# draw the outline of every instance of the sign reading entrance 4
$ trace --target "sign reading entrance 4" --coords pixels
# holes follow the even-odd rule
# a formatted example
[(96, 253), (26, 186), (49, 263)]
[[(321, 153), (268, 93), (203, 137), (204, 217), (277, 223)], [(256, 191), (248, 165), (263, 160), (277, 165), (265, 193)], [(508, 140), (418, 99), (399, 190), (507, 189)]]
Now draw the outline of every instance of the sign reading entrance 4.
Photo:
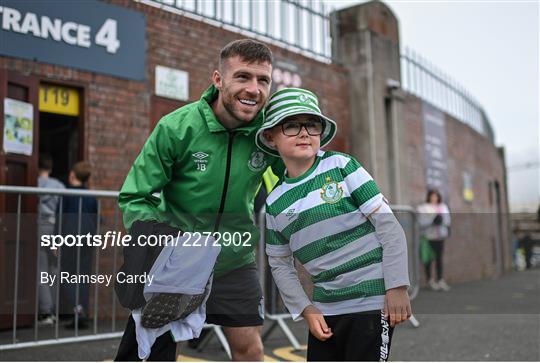
[(41, 84), (39, 91), (39, 111), (74, 116), (79, 116), (79, 94), (76, 89), (63, 87), (49, 84)]

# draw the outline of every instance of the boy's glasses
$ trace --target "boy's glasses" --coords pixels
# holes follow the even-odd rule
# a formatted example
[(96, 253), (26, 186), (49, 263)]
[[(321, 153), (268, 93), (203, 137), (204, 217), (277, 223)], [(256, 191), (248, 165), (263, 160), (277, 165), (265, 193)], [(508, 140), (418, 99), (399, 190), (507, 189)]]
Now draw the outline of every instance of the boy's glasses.
[(324, 124), (319, 120), (309, 120), (301, 122), (295, 121), (286, 121), (281, 124), (283, 134), (287, 136), (296, 136), (300, 134), (302, 128), (304, 127), (310, 136), (317, 136), (322, 134), (324, 130)]

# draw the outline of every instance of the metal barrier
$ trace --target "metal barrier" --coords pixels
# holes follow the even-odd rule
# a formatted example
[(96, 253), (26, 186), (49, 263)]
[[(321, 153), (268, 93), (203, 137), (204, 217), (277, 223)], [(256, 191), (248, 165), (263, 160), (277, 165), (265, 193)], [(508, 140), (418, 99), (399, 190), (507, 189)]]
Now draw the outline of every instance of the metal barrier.
[(278, 46), (294, 51), (323, 62), (330, 62), (332, 58), (330, 26), (333, 26), (332, 32), (337, 32), (337, 22), (329, 20), (335, 13), (329, 14), (331, 9), (321, 0), (303, 2), (291, 0), (255, 1), (228, 0), (230, 1), (212, 0), (133, 0), (170, 12), (209, 22), (214, 25), (225, 27), (237, 32), (246, 32), (251, 36), (256, 36), (274, 43)]
[[(21, 264), (21, 238), (23, 197), (51, 195), (59, 197), (60, 215), (63, 198), (68, 196), (78, 198), (77, 230), (81, 232), (82, 214), (82, 197), (97, 197), (97, 207), (96, 234), (100, 234), (103, 226), (103, 214), (113, 215), (112, 223), (106, 221), (105, 226), (110, 231), (118, 231), (120, 214), (117, 204), (118, 192), (94, 190), (52, 189), (10, 186), (0, 186), (0, 194), (15, 194), (17, 199), (15, 230), (14, 283), (11, 342), (5, 342), (0, 337), (0, 351), (20, 348), (117, 338), (121, 337), (123, 332), (117, 330), (116, 324), (117, 316), (117, 298), (113, 291), (110, 303), (110, 324), (105, 329), (98, 329), (99, 293), (99, 284), (93, 285), (93, 325), (90, 334), (79, 335), (78, 322), (78, 315), (74, 313), (75, 325), (73, 336), (60, 336), (60, 293), (59, 282), (55, 292), (55, 314), (54, 335), (41, 340), (38, 322), (39, 290), (39, 252), (41, 247), (37, 233), (34, 239), (36, 247), (36, 278), (33, 314), (33, 338), (23, 342), (18, 339), (18, 323), (19, 275)], [(272, 323), (263, 335), (264, 341), (278, 326), (295, 349), (301, 349), (300, 343), (286, 324), (292, 316), (279, 305), (279, 293), (272, 280), (270, 271), (266, 268), (265, 243), (265, 217), (264, 210), (257, 216), (261, 233), (258, 254), (258, 265), (262, 288), (266, 295), (265, 318)], [(407, 235), (409, 253), (410, 295), (413, 300), (419, 292), (420, 266), (418, 251), (418, 230), (415, 210), (408, 206), (391, 206)], [(207, 336), (201, 345), (202, 350), (214, 334), (230, 357), (230, 349), (221, 327), (213, 325), (205, 325), (205, 329), (210, 329), (214, 333)], [(112, 274), (117, 275), (117, 247), (112, 247), (112, 256), (106, 256), (112, 259)], [(101, 253), (100, 248), (95, 248), (94, 274), (99, 274)], [(60, 275), (62, 259), (60, 249), (55, 273)], [(77, 271), (80, 271), (80, 249), (77, 251)], [(79, 282), (76, 286), (76, 306), (79, 302)], [(103, 210), (104, 199), (112, 204)], [(62, 219), (59, 219), (59, 233), (62, 232)], [(267, 290), (267, 281), (272, 283), (270, 291)], [(31, 229), (25, 222), (24, 229)], [(0, 302), (4, 307), (6, 302)]]
[[(112, 294), (111, 309), (110, 332), (106, 333), (98, 333), (99, 292), (98, 283), (94, 285), (93, 294), (94, 300), (93, 309), (93, 319), (92, 334), (80, 336), (78, 314), (74, 314), (74, 328), (73, 337), (60, 336), (60, 283), (56, 284), (55, 294), (55, 312), (54, 335), (50, 338), (50, 330), (47, 339), (40, 339), (40, 327), (38, 323), (40, 256), (40, 243), (37, 232), (33, 237), (36, 244), (36, 277), (33, 318), (33, 340), (21, 342), (17, 335), (19, 314), (30, 315), (19, 311), (19, 285), (21, 266), (28, 265), (29, 261), (21, 261), (21, 233), (23, 197), (51, 195), (59, 197), (59, 215), (63, 215), (62, 206), (63, 198), (68, 196), (78, 198), (79, 213), (77, 217), (78, 223), (76, 230), (81, 231), (82, 215), (82, 197), (93, 197), (97, 199), (96, 233), (100, 234), (101, 230), (102, 199), (114, 200), (114, 222), (111, 226), (113, 230), (117, 230), (119, 222), (119, 212), (116, 201), (119, 192), (93, 190), (95, 191), (68, 189), (53, 189), (11, 186), (0, 186), (0, 193), (7, 194), (15, 194), (17, 199), (15, 231), (14, 282), (12, 310), (12, 335), (10, 344), (0, 343), (0, 351), (5, 350), (37, 346), (114, 338), (121, 337), (122, 332), (116, 330), (116, 296)], [(56, 267), (56, 281), (59, 282), (59, 274), (61, 270), (62, 256), (61, 249), (58, 249), (58, 255)], [(100, 264), (100, 251), (96, 247), (94, 263), (95, 274), (99, 274)], [(117, 249), (112, 247), (113, 273), (116, 273)], [(80, 272), (81, 257), (80, 250), (78, 246), (77, 253), (76, 269)], [(80, 301), (80, 284), (76, 283), (76, 306)], [(58, 232), (62, 234), (62, 217), (58, 224)], [(36, 202), (37, 216), (36, 222), (40, 220), (39, 208)], [(23, 228), (32, 230), (32, 226), (25, 223)], [(3, 226), (4, 232), (8, 230), (7, 226)], [(3, 309), (6, 302), (1, 302)], [(43, 267), (48, 270), (49, 266)]]
[[(116, 324), (117, 316), (117, 298), (113, 291), (111, 303), (110, 332), (104, 333), (98, 332), (99, 290), (100, 284), (94, 284), (93, 325), (91, 333), (86, 335), (79, 335), (78, 315), (74, 313), (75, 321), (75, 327), (73, 336), (60, 336), (60, 289), (58, 284), (55, 293), (55, 312), (54, 337), (40, 340), (38, 318), (39, 290), (39, 253), (41, 248), (38, 235), (35, 235), (36, 247), (36, 275), (34, 309), (33, 340), (20, 342), (17, 335), (18, 329), (18, 308), (20, 259), (22, 203), (23, 196), (39, 196), (50, 195), (59, 197), (59, 215), (63, 215), (62, 204), (64, 196), (79, 197), (78, 224), (77, 228), (80, 233), (82, 218), (82, 197), (97, 197), (97, 215), (96, 234), (100, 234), (102, 229), (102, 199), (110, 200), (112, 204), (113, 223), (106, 226), (108, 230), (118, 231), (120, 214), (117, 201), (119, 193), (112, 191), (92, 190), (54, 189), (30, 187), (8, 186), (0, 186), (0, 194), (13, 194), (17, 196), (16, 236), (13, 307), (12, 320), (12, 334), (11, 343), (6, 343), (0, 339), (0, 351), (40, 346), (120, 338), (123, 334), (123, 330), (117, 330)], [(210, 329), (217, 336), (220, 343), (231, 358), (231, 352), (221, 327), (210, 324), (205, 324), (204, 329)], [(112, 275), (115, 276), (117, 271), (117, 247), (112, 247)], [(93, 274), (99, 274), (100, 266), (100, 251), (97, 247)], [(58, 262), (56, 266), (57, 280), (61, 269), (62, 256), (59, 249)], [(77, 254), (77, 271), (80, 271), (80, 248)], [(79, 282), (76, 286), (76, 304), (79, 304)], [(62, 233), (61, 219), (60, 218), (58, 234)], [(0, 306), (4, 305), (2, 300)]]

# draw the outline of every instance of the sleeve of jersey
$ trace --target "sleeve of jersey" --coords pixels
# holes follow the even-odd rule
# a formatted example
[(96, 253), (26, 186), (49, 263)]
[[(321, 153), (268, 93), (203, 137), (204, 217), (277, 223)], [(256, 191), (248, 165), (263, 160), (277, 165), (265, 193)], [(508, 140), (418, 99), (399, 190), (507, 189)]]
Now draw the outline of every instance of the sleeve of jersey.
[(133, 223), (138, 220), (158, 220), (159, 212), (157, 208), (161, 199), (152, 194), (160, 192), (165, 185), (170, 181), (172, 172), (173, 165), (176, 159), (175, 155), (179, 152), (177, 143), (174, 143), (173, 134), (162, 118), (145, 143), (140, 153), (134, 162), (126, 178), (119, 195), (119, 206), (123, 213), (123, 218), (126, 229), (129, 229)]
[(362, 166), (358, 161), (351, 157), (347, 164), (342, 170), (345, 183), (350, 193), (351, 197), (359, 207), (362, 214), (369, 216), (384, 204), (384, 198), (375, 182), (371, 176)]
[[(271, 214), (267, 212), (266, 215), (265, 245), (267, 255), (274, 257), (284, 257), (288, 256), (292, 254), (288, 240), (278, 231), (277, 226), (275, 219)], [(268, 204), (266, 207), (268, 211)]]

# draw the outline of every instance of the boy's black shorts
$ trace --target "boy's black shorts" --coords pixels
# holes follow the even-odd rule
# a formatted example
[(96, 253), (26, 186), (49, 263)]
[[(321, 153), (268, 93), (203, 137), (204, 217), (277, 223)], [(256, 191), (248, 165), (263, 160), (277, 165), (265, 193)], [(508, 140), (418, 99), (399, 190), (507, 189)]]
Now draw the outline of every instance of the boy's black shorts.
[(388, 359), (393, 330), (380, 310), (372, 311), (331, 316), (325, 316), (326, 323), (331, 329), (333, 333), (332, 337), (323, 342), (314, 337), (310, 332), (308, 342), (307, 361), (385, 361)]
[(213, 280), (211, 292), (206, 304), (206, 322), (227, 327), (240, 327), (259, 326), (263, 325), (264, 319), (264, 302), (257, 268), (255, 264), (250, 264), (230, 272)]

